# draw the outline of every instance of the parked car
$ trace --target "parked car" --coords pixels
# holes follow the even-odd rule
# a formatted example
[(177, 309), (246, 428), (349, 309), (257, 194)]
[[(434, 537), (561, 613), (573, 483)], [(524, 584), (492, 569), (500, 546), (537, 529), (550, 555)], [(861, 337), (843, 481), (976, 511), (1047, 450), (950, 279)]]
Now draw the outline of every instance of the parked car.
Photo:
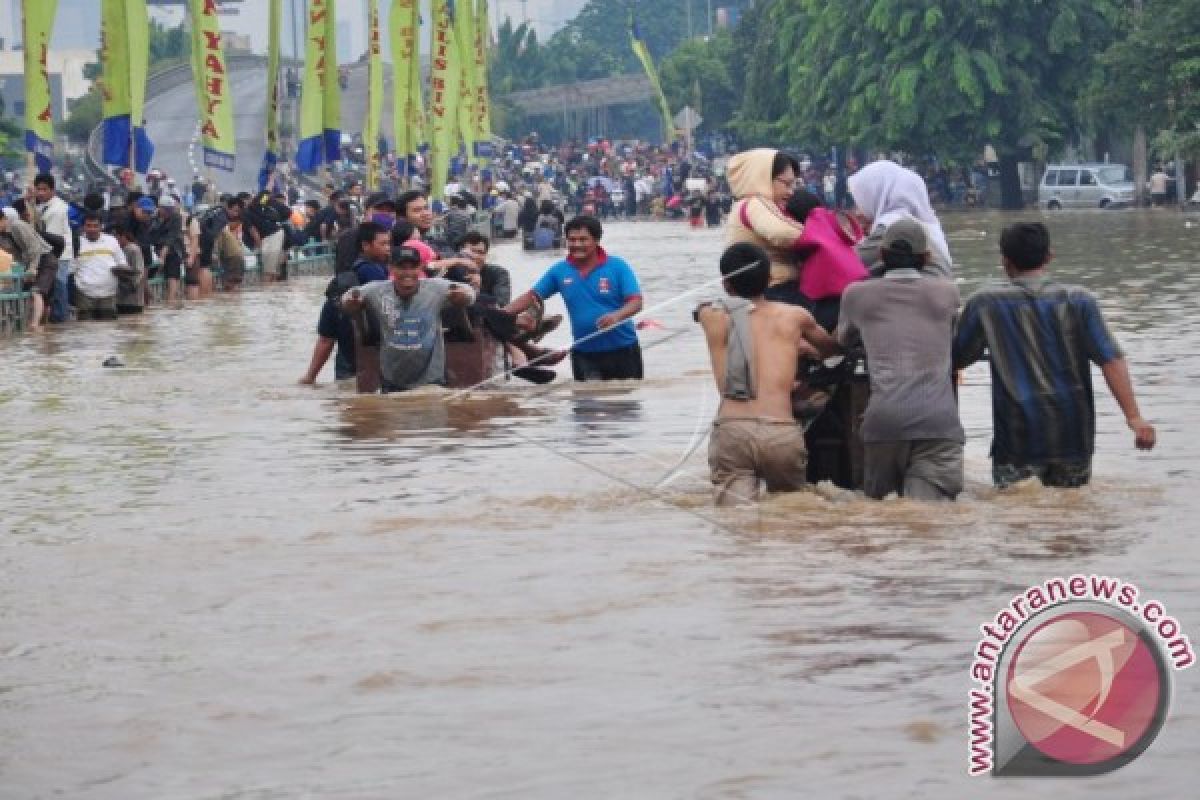
[(1049, 165), (1038, 188), (1038, 204), (1042, 209), (1053, 210), (1069, 208), (1105, 208), (1126, 206), (1134, 202), (1135, 190), (1128, 167), (1117, 164), (1079, 164), (1075, 165)]

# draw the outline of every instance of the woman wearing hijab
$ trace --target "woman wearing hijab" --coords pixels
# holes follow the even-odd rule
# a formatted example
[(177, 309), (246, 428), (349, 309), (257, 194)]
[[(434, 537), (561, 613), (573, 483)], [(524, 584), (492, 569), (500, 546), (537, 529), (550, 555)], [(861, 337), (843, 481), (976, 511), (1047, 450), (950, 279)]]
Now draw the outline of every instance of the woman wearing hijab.
[(921, 223), (926, 232), (930, 255), (929, 261), (924, 271), (947, 278), (953, 278), (953, 265), (944, 233), (930, 202), (926, 185), (919, 175), (891, 161), (882, 160), (869, 164), (848, 179), (848, 188), (854, 199), (857, 212), (868, 235), (857, 247), (860, 256), (874, 278), (883, 273), (883, 264), (880, 250), (887, 228), (901, 218), (912, 218)]

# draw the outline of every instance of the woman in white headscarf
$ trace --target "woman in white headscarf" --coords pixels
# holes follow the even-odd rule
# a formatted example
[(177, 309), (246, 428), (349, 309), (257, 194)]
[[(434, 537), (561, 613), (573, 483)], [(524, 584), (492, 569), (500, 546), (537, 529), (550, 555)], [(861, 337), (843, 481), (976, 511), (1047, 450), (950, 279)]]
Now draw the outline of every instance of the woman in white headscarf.
[(948, 278), (953, 277), (953, 264), (944, 233), (930, 202), (925, 181), (917, 174), (891, 161), (882, 160), (869, 164), (848, 179), (848, 188), (854, 199), (857, 212), (868, 235), (858, 246), (859, 255), (874, 277), (882, 273), (880, 250), (885, 230), (897, 220), (906, 217), (916, 219), (926, 229), (931, 255), (926, 271)]

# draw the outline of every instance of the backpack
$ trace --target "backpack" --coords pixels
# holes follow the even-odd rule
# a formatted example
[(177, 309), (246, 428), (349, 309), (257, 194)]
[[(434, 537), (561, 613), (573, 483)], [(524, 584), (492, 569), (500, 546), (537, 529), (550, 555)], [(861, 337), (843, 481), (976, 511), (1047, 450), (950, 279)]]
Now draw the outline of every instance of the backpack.
[(226, 226), (228, 221), (225, 209), (219, 205), (205, 211), (199, 218), (199, 265), (203, 267), (212, 267), (212, 256), (217, 237)]

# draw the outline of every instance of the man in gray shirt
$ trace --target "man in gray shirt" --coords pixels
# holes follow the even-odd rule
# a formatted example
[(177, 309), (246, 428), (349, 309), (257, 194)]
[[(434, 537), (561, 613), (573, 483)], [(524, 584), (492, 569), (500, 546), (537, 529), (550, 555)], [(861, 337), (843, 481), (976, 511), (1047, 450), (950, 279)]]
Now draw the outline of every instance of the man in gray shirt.
[(864, 444), (864, 492), (878, 500), (892, 493), (918, 500), (952, 500), (962, 491), (964, 433), (958, 415), (951, 362), (953, 329), (959, 303), (959, 293), (954, 282), (920, 272), (931, 258), (925, 228), (915, 219), (903, 218), (889, 225), (882, 244), (884, 276), (849, 286), (843, 295), (837, 338), (846, 347), (861, 341), (866, 350), (871, 393), (862, 428)]
[(414, 248), (401, 246), (393, 249), (390, 261), (390, 279), (371, 283), (352, 289), (342, 296), (343, 311), (353, 315), (364, 310), (380, 333), (380, 371), (383, 392), (402, 391), (429, 384), (445, 384), (445, 347), (441, 324), (441, 312), (450, 305), (464, 307), (475, 301), (475, 291), (467, 285), (436, 278), (421, 280), (421, 256)]

